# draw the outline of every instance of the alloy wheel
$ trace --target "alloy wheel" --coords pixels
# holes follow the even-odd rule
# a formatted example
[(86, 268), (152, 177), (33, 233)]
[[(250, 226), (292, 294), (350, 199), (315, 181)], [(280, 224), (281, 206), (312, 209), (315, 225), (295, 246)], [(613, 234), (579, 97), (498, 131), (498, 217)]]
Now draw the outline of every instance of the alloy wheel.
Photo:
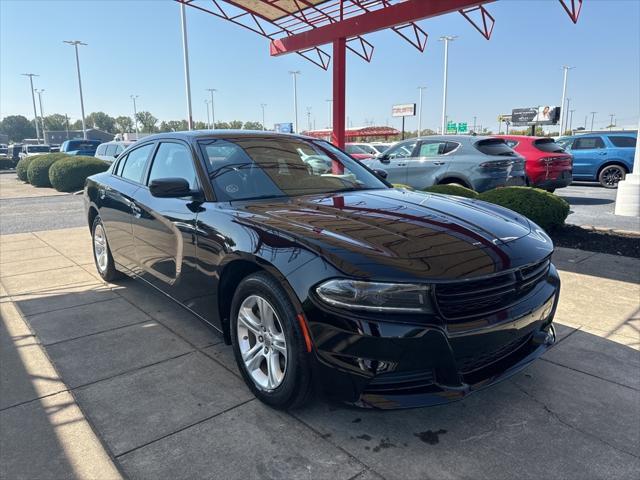
[(604, 169), (601, 175), (601, 178), (605, 186), (614, 187), (622, 180), (624, 179), (625, 173), (621, 167), (617, 166), (609, 166)]
[(103, 227), (99, 222), (94, 229), (94, 236), (93, 240), (94, 248), (94, 253), (96, 260), (96, 264), (101, 273), (103, 273), (107, 270), (108, 262), (107, 243), (106, 238)]
[(285, 335), (280, 321), (275, 310), (267, 300), (258, 295), (249, 295), (242, 303), (238, 311), (237, 320), (237, 329), (238, 343), (243, 362), (246, 369), (256, 386), (263, 390), (270, 391), (274, 390), (283, 382), (287, 366), (287, 344)]

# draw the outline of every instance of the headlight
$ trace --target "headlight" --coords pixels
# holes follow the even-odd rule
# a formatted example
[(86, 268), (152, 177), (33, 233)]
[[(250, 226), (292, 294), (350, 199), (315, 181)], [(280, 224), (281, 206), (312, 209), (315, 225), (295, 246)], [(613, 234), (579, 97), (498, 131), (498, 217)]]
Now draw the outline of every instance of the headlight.
[(428, 285), (380, 283), (345, 279), (334, 279), (323, 283), (316, 288), (317, 295), (325, 302), (331, 305), (350, 309), (383, 312), (405, 312), (428, 313), (433, 312), (430, 300), (429, 289)]

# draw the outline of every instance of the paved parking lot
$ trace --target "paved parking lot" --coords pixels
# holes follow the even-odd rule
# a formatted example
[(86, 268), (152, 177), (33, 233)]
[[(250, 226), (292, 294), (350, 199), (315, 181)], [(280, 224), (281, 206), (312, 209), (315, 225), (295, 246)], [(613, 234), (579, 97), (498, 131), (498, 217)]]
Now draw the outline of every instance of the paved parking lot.
[(276, 412), (255, 400), (238, 375), (231, 352), (218, 335), (171, 301), (131, 279), (107, 285), (98, 278), (92, 260), (87, 227), (0, 236), (2, 353), (0, 419), (0, 478), (89, 478), (93, 479), (258, 478), (346, 479), (505, 478), (637, 478), (640, 453), (640, 261), (559, 248), (555, 261), (561, 269), (563, 291), (557, 318), (561, 340), (543, 359), (513, 378), (456, 404), (406, 411), (382, 412), (359, 410), (321, 400), (293, 413)]

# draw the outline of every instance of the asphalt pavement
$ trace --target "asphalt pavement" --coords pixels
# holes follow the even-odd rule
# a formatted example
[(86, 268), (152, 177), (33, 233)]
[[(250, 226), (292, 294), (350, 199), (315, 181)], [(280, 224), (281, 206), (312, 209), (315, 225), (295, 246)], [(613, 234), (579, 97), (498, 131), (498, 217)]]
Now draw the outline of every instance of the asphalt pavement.
[(8, 234), (76, 227), (86, 225), (82, 195), (64, 195), (43, 197), (0, 199), (0, 231), (4, 234)]

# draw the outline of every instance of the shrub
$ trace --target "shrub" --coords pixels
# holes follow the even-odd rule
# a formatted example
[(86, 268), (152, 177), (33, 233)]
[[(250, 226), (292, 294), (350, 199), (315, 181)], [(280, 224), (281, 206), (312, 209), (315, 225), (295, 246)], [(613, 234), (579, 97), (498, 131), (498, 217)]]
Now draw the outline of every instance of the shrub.
[(20, 159), (16, 167), (16, 172), (19, 179), (23, 181), (28, 183), (28, 166), (33, 160), (44, 156), (43, 155), (36, 155), (32, 156), (24, 157)]
[(549, 192), (539, 189), (527, 187), (504, 187), (484, 192), (479, 195), (479, 199), (485, 201), (496, 204), (514, 211), (526, 217), (548, 232), (562, 226), (569, 213), (570, 208), (568, 203), (563, 199)]
[(13, 159), (11, 158), (0, 157), (0, 170), (4, 170), (11, 169), (15, 167), (15, 163)]
[(51, 154), (39, 155), (30, 162), (27, 169), (27, 177), (30, 184), (36, 187), (51, 187), (51, 184), (49, 180), (49, 169), (58, 160), (68, 157), (68, 155), (63, 153), (49, 153)]
[(58, 191), (69, 192), (81, 190), (84, 186), (87, 177), (107, 170), (110, 167), (108, 163), (94, 157), (82, 156), (69, 156), (54, 163), (49, 170), (49, 179), (52, 186)]
[(425, 188), (424, 191), (426, 192), (458, 196), (468, 198), (474, 199), (478, 198), (479, 194), (473, 190), (459, 185), (447, 184), (443, 184), (441, 185), (435, 185)]

